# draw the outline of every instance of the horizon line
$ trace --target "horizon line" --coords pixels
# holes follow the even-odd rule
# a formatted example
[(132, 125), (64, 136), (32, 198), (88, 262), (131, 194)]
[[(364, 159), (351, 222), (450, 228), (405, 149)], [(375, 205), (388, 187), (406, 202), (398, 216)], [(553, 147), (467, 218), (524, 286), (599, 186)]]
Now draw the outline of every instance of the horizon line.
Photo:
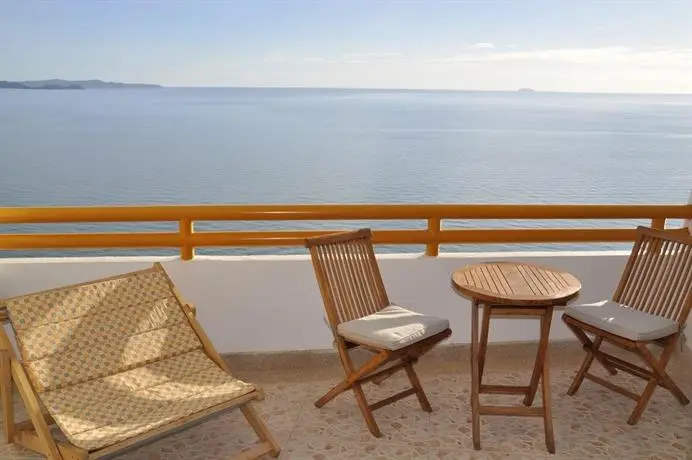
[(532, 94), (540, 93), (549, 94), (584, 94), (607, 95), (665, 95), (692, 96), (692, 92), (621, 92), (599, 91), (569, 90), (542, 90), (527, 86), (514, 89), (481, 89), (459, 88), (416, 88), (368, 87), (326, 86), (285, 86), (263, 85), (169, 85), (157, 83), (141, 82), (127, 82), (108, 79), (90, 78), (84, 79), (46, 78), (44, 79), (2, 80), (10, 82), (30, 82), (54, 80), (61, 80), (69, 82), (88, 81), (98, 81), (109, 83), (132, 85), (153, 85), (158, 86), (162, 89), (290, 89), (313, 90), (337, 90), (360, 91), (389, 91), (412, 92), (486, 92), (515, 93), (520, 92)]
[(515, 89), (480, 89), (446, 88), (403, 88), (381, 87), (352, 87), (330, 86), (267, 86), (263, 85), (243, 86), (230, 85), (226, 86), (204, 85), (165, 85), (157, 84), (165, 89), (278, 89), (310, 89), (333, 90), (366, 91), (392, 91), (445, 92), (493, 92), (514, 93), (521, 92), (531, 94), (541, 93), (546, 94), (597, 94), (628, 95), (673, 95), (692, 96), (692, 91), (688, 92), (620, 92), (598, 91), (562, 90), (544, 90), (528, 87), (523, 87)]

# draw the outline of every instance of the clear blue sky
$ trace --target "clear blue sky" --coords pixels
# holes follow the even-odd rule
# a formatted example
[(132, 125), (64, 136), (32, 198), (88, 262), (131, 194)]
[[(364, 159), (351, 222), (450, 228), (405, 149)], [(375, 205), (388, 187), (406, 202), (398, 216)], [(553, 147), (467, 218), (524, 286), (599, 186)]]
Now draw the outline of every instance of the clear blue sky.
[(255, 0), (150, 0), (146, 1), (122, 0), (0, 0), (0, 79), (18, 80), (56, 78), (79, 79), (95, 78), (131, 82), (148, 82), (174, 86), (287, 86), (506, 89), (528, 86), (544, 90), (634, 92), (692, 92), (692, 0), (610, 1), (566, 0), (467, 1), (301, 0), (279, 1)]

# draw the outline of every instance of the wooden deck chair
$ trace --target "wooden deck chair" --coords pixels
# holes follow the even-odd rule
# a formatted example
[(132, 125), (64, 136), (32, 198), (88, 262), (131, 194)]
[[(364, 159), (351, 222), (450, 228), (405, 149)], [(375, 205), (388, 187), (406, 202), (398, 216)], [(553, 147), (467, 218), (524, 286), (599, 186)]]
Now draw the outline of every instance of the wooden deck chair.
[[(382, 435), (373, 416), (372, 411), (411, 395), (416, 395), (423, 410), (431, 413), (432, 409), (413, 367), (419, 357), (451, 335), (448, 320), (419, 314), (390, 303), (379, 270), (371, 240), (371, 232), (368, 228), (356, 231), (346, 232), (308, 239), (306, 245), (310, 252), (316, 276), (322, 296), (327, 318), (346, 377), (315, 403), (319, 409), (342, 392), (352, 389), (370, 431), (376, 438)], [(404, 369), (413, 387), (374, 404), (367, 403), (361, 384), (372, 381), (380, 381), (402, 369)], [(348, 350), (356, 348), (364, 349), (374, 353), (373, 357), (361, 367), (355, 368)]]
[[(0, 328), (0, 376), (5, 438), (54, 460), (72, 460), (95, 459), (114, 454), (202, 421), (212, 415), (239, 407), (261, 442), (242, 452), (238, 458), (251, 459), (265, 455), (278, 456), (280, 448), (250, 402), (262, 398), (262, 392), (255, 386), (232, 377), (226, 364), (211, 343), (195, 317), (194, 308), (184, 302), (161, 265), (157, 263), (152, 268), (92, 282), (22, 296), (3, 301), (20, 353), (17, 357), (4, 328)], [(13, 385), (17, 388), (30, 418), (27, 422), (15, 423), (13, 411)], [(61, 430), (68, 442), (57, 441), (50, 427), (53, 423)]]
[[(585, 378), (632, 399), (637, 402), (628, 420), (628, 424), (635, 425), (640, 418), (657, 386), (668, 389), (683, 406), (689, 403), (687, 398), (666, 372), (666, 367), (680, 337), (692, 307), (692, 237), (689, 233), (655, 230), (639, 226), (636, 241), (612, 300), (594, 304), (567, 307), (562, 319), (582, 343), (587, 354), (568, 391), (568, 395), (575, 394)], [(595, 358), (611, 374), (615, 374), (618, 369), (648, 381), (644, 391), (639, 395), (590, 373), (589, 369)], [(639, 356), (650, 369), (645, 368), (603, 352), (599, 348), (604, 340)], [(663, 346), (662, 352), (658, 358), (648, 348), (649, 343)], [(588, 338), (587, 333), (592, 334), (594, 339)]]

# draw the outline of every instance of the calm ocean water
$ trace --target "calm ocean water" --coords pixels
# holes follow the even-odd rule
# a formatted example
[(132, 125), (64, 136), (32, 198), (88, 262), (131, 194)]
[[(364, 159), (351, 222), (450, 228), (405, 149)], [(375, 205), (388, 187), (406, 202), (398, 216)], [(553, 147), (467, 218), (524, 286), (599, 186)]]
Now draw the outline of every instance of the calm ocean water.
[[(601, 95), (575, 94), (291, 89), (185, 89), (53, 91), (0, 90), (0, 206), (189, 203), (685, 203), (692, 187), (692, 95)], [(245, 223), (200, 224), (197, 228), (331, 228), (361, 226), (365, 223)], [(173, 225), (59, 226), (59, 231), (88, 230), (173, 229)], [(623, 226), (623, 222), (557, 222), (529, 223), (533, 225)], [(0, 232), (56, 230), (51, 226), (5, 227)], [(373, 227), (423, 227), (424, 223), (376, 222)], [(449, 222), (447, 226), (478, 226), (479, 222)], [(486, 226), (519, 225), (490, 221)], [(515, 249), (519, 246), (492, 246), (496, 249)], [(208, 250), (201, 253), (248, 252)], [(0, 256), (39, 254), (14, 252)], [(582, 246), (549, 246), (576, 249)], [(254, 249), (255, 253), (277, 252)], [(451, 250), (478, 250), (467, 247)]]

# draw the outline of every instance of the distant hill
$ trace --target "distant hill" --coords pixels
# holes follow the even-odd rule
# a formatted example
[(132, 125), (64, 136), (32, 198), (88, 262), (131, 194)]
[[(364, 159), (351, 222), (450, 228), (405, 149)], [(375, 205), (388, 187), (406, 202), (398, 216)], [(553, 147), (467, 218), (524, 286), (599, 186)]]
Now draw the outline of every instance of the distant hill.
[(0, 82), (0, 88), (29, 89), (144, 89), (163, 88), (159, 85), (149, 84), (110, 82), (106, 82), (101, 80), (84, 80), (74, 81), (58, 79), (51, 79), (49, 80), (23, 81), (17, 82), (4, 81)]
[(81, 86), (76, 84), (69, 84), (59, 85), (55, 84), (35, 85), (28, 85), (24, 83), (20, 82), (0, 81), (0, 89), (16, 89), (39, 90), (81, 90), (85, 89)]

